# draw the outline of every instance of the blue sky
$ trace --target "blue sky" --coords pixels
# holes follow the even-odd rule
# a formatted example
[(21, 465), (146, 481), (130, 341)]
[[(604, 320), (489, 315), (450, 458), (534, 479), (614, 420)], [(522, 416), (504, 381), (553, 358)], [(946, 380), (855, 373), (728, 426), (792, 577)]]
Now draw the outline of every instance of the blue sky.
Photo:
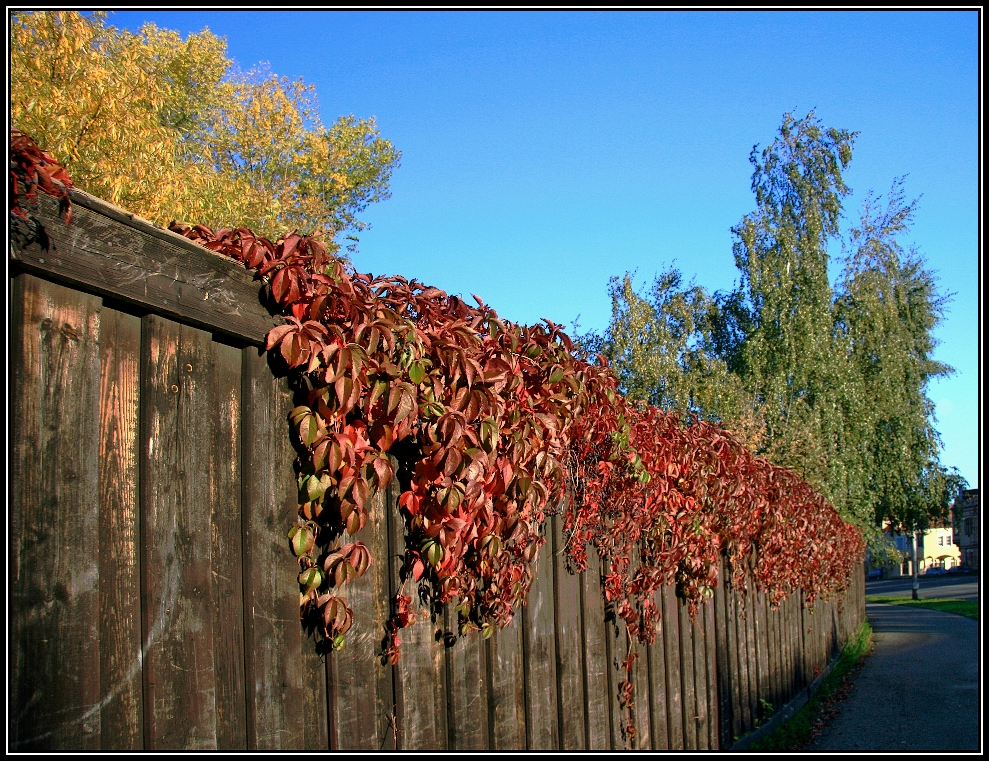
[(273, 72), (315, 84), (325, 124), (344, 114), (377, 118), (380, 130), (404, 155), (392, 182), (392, 198), (367, 210), (356, 267), (375, 274), (400, 274), (461, 294), (477, 293), (509, 319), (528, 324), (545, 317), (571, 326), (579, 314), (581, 328), (605, 329), (610, 315), (607, 280), (633, 270), (642, 286), (671, 262), (710, 291), (730, 289), (736, 279), (729, 228), (754, 207), (748, 152), (771, 142), (786, 110), (801, 116), (813, 108), (824, 125), (860, 131), (846, 181), (853, 190), (845, 211), (851, 221), (867, 191), (887, 192), (893, 178), (905, 174), (907, 197), (922, 196), (913, 231), (903, 242), (917, 244), (952, 299), (936, 356), (958, 371), (930, 388), (944, 442), (944, 465), (957, 466), (973, 487), (979, 485), (978, 192), (978, 13), (966, 12), (283, 12), (129, 12), (111, 12), (110, 23), (135, 30), (145, 20), (186, 34), (206, 28), (227, 39), (229, 56), (245, 69), (266, 61)]

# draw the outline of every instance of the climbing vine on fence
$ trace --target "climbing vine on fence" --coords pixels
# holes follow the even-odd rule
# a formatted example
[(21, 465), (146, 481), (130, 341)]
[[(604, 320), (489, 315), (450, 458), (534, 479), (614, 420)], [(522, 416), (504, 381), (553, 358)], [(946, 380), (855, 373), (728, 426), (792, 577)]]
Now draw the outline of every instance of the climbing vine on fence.
[[(393, 664), (400, 658), (401, 630), (413, 622), (410, 594), (417, 588), (432, 602), (456, 604), (461, 634), (476, 630), (486, 637), (509, 623), (531, 587), (547, 513), (563, 508), (568, 560), (576, 571), (585, 570), (591, 546), (605, 564), (604, 593), (631, 637), (652, 642), (660, 613), (652, 597), (662, 584), (675, 584), (693, 613), (718, 583), (718, 559), (725, 553), (736, 585), (744, 589), (745, 568), (755, 556), (754, 577), (775, 604), (799, 587), (808, 602), (844, 590), (865, 547), (859, 532), (841, 521), (834, 509), (794, 474), (752, 454), (723, 429), (702, 420), (683, 425), (670, 413), (623, 398), (603, 357), (593, 365), (576, 357), (569, 337), (552, 321), (524, 328), (505, 320), (475, 295), (473, 303), (398, 276), (380, 277), (348, 272), (318, 239), (293, 233), (274, 243), (244, 228), (219, 230), (174, 224), (171, 229), (254, 270), (286, 320), (268, 333), (266, 347), (304, 379), (309, 398), (289, 414), (299, 446), (299, 522), (289, 531), (289, 545), (298, 559), (301, 615), (334, 650), (343, 647), (354, 616), (346, 601), (346, 585), (379, 561), (356, 536), (367, 523), (373, 496), (397, 477), (390, 456), (397, 456), (406, 474), (399, 503), (407, 534), (400, 589), (394, 601), (385, 660)], [(37, 186), (48, 192), (50, 157), (29, 146), (16, 154), (19, 183), (37, 167)], [(634, 734), (630, 647), (620, 691), (627, 740)]]

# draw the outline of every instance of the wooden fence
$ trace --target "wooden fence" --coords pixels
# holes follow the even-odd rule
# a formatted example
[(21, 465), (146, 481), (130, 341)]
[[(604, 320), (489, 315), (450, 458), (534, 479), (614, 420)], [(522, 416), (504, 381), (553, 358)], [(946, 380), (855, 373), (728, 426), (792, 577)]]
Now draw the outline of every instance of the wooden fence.
[[(622, 749), (617, 688), (626, 644), (607, 617), (597, 567), (575, 577), (566, 572), (559, 518), (552, 518), (531, 596), (512, 624), (489, 639), (456, 636), (456, 612), (419, 610), (418, 623), (402, 632), (402, 659), (396, 667), (382, 665), (380, 654), (404, 540), (395, 487), (380, 495), (361, 537), (377, 560), (368, 574), (346, 589), (356, 617), (345, 650), (320, 658), (299, 625), (297, 574), (285, 532), (295, 522), (297, 493), (287, 413), (297, 401), (287, 380), (274, 378), (258, 345), (275, 321), (259, 301), (257, 284), (239, 265), (84, 194), (74, 193), (75, 220), (68, 227), (58, 219), (54, 202), (42, 196), (30, 223), (12, 222), (10, 311), (9, 750), (58, 749)], [(671, 588), (663, 589), (661, 636), (635, 660), (637, 748), (725, 749), (809, 685), (864, 618), (864, 580), (860, 571), (841, 605), (819, 603), (811, 613), (796, 593), (773, 612), (762, 593), (750, 593), (744, 607), (737, 591), (720, 586), (693, 622)]]

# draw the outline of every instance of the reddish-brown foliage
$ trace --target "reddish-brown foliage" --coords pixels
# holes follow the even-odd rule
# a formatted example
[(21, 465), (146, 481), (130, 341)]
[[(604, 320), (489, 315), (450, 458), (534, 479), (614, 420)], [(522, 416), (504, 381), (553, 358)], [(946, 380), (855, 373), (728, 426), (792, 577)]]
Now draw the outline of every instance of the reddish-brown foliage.
[(57, 163), (53, 157), (39, 148), (32, 138), (18, 130), (10, 129), (10, 212), (22, 218), (26, 218), (26, 213), (20, 205), (18, 195), (22, 194), (30, 201), (36, 200), (38, 188), (59, 200), (59, 210), (62, 217), (67, 224), (71, 221), (71, 206), (69, 200), (68, 191), (73, 185), (64, 167)]
[[(718, 560), (725, 554), (736, 586), (744, 589), (745, 568), (753, 557), (755, 579), (774, 605), (799, 587), (808, 602), (844, 590), (865, 547), (861, 535), (795, 474), (755, 456), (719, 426), (698, 420), (683, 426), (674, 415), (623, 398), (603, 357), (594, 366), (575, 358), (569, 337), (552, 322), (525, 328), (503, 320), (475, 295), (476, 306), (415, 281), (347, 273), (318, 240), (293, 233), (275, 243), (242, 229), (172, 226), (173, 230), (256, 271), (287, 320), (268, 334), (266, 350), (278, 353), (309, 385), (308, 403), (293, 409), (290, 417), (304, 451), (299, 474), (299, 523), (288, 533), (292, 550), (299, 559), (302, 614), (338, 649), (354, 618), (340, 590), (376, 561), (360, 541), (346, 541), (366, 525), (372, 496), (396, 477), (388, 454), (400, 454), (408, 478), (398, 501), (407, 527), (402, 589), (396, 597), (386, 661), (398, 662), (401, 630), (414, 620), (404, 583), (410, 579), (438, 603), (456, 602), (462, 634), (477, 628), (485, 637), (509, 622), (529, 591), (547, 512), (563, 507), (568, 559), (575, 570), (584, 570), (590, 545), (606, 563), (605, 594), (632, 635), (651, 643), (660, 613), (653, 597), (661, 585), (674, 583), (693, 613), (718, 584)], [(630, 651), (621, 688), (627, 739), (634, 735)], [(38, 168), (39, 187), (57, 189)]]

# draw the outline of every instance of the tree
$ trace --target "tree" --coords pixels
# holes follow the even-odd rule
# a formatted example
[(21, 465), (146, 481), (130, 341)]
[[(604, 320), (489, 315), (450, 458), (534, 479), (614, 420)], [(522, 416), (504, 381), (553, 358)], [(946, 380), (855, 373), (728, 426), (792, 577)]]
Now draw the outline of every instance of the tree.
[(636, 293), (630, 272), (621, 279), (612, 278), (608, 287), (612, 303), (612, 314), (609, 326), (603, 335), (590, 334), (580, 337), (584, 348), (606, 355), (625, 395), (668, 411), (679, 412), (684, 418), (690, 414), (722, 424), (747, 446), (754, 447), (762, 440), (761, 421), (739, 378), (711, 350), (711, 316), (716, 306), (706, 290), (694, 284), (684, 285), (682, 274), (673, 266), (656, 275), (648, 293)]
[(874, 513), (877, 526), (888, 524), (897, 529), (916, 531), (947, 523), (950, 502), (957, 489), (957, 477), (950, 475), (940, 463), (941, 438), (934, 426), (934, 404), (926, 394), (930, 380), (951, 374), (954, 369), (932, 358), (938, 342), (932, 333), (942, 319), (949, 297), (938, 292), (935, 275), (925, 268), (922, 256), (914, 249), (905, 251), (896, 238), (909, 230), (918, 201), (904, 202), (903, 177), (893, 182), (885, 207), (870, 194), (864, 203), (860, 223), (850, 230), (846, 244), (845, 267), (836, 301), (836, 320), (842, 334), (847, 336), (850, 360), (857, 375), (862, 402), (858, 421), (868, 452), (868, 490), (874, 497)]
[(861, 524), (869, 515), (852, 510), (840, 496), (845, 489), (847, 453), (843, 391), (847, 390), (846, 363), (834, 334), (832, 291), (828, 274), (828, 243), (838, 236), (843, 198), (850, 192), (841, 174), (849, 164), (856, 133), (822, 126), (812, 112), (800, 120), (787, 112), (775, 141), (760, 154), (755, 147), (750, 154), (757, 208), (734, 227), (734, 258), (742, 278), (733, 293), (716, 297), (720, 308), (712, 332), (713, 345), (757, 401), (766, 425), (762, 453), (774, 462), (796, 471), (842, 510), (844, 517)]
[(244, 226), (273, 239), (294, 228), (304, 233), (326, 232), (328, 238), (364, 227), (355, 216), (370, 203), (389, 197), (388, 182), (401, 156), (378, 132), (374, 120), (343, 116), (327, 129), (320, 121), (314, 88), (301, 80), (291, 81), (263, 71), (237, 72), (225, 55), (226, 43), (206, 29), (183, 40), (177, 33), (147, 24), (136, 34), (106, 25), (106, 15), (48, 11), (14, 13), (11, 22), (11, 122), (66, 165), (77, 186), (162, 225), (175, 220), (219, 226)]
[(581, 344), (608, 357), (625, 393), (660, 407), (717, 421), (733, 432), (755, 452), (798, 473), (836, 507), (844, 519), (862, 528), (874, 550), (882, 550), (881, 525), (922, 528), (945, 519), (949, 499), (927, 384), (951, 369), (933, 360), (934, 332), (947, 302), (917, 251), (904, 252), (896, 238), (908, 230), (917, 203), (903, 203), (902, 180), (895, 181), (885, 210), (870, 193), (859, 222), (843, 240), (844, 273), (834, 288), (828, 275), (829, 247), (840, 240), (843, 201), (850, 192), (841, 175), (849, 164), (856, 133), (823, 127), (812, 112), (802, 119), (786, 114), (776, 139), (768, 148), (751, 152), (756, 209), (733, 228), (735, 261), (741, 277), (735, 290), (711, 295), (693, 283), (684, 287), (680, 273), (672, 268), (657, 276), (649, 292), (636, 292), (630, 275), (611, 281), (612, 319), (605, 334), (581, 336)]

